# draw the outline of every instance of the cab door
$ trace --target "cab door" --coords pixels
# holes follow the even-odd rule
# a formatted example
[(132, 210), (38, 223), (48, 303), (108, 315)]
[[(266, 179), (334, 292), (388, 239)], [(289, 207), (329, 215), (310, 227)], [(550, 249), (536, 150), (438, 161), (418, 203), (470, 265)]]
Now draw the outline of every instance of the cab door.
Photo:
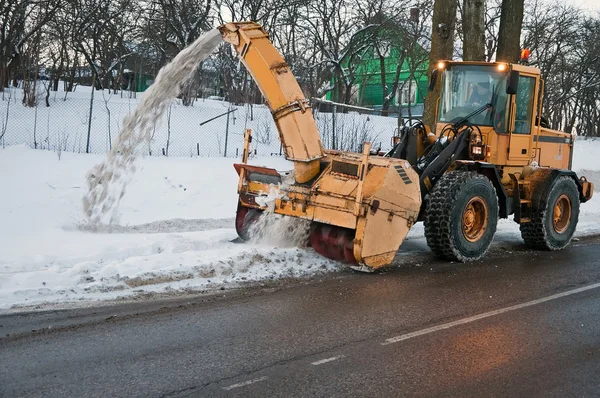
[(529, 160), (532, 156), (532, 131), (533, 111), (535, 108), (535, 96), (537, 81), (536, 77), (520, 75), (517, 94), (512, 96), (511, 100), (512, 104), (511, 109), (513, 110), (510, 125), (510, 143), (508, 153), (508, 159), (520, 161)]

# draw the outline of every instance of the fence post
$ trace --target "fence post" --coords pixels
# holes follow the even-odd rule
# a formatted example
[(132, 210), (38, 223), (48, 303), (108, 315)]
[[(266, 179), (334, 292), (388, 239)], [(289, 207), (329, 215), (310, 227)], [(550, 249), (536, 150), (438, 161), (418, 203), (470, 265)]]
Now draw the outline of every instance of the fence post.
[[(230, 113), (232, 112), (228, 112), (227, 114), (226, 127), (225, 137), (224, 150), (224, 157), (227, 157), (228, 138), (229, 125)], [(230, 111), (231, 109), (231, 105), (228, 109)]]
[(96, 75), (97, 74), (93, 73), (92, 84), (91, 91), (92, 89), (91, 95), (89, 112), (88, 129), (87, 134), (86, 153), (89, 153), (90, 146), (91, 128), (92, 117), (93, 107), (94, 95), (95, 89)]
[(332, 112), (332, 140), (331, 145), (333, 150), (337, 149), (336, 144), (336, 119), (337, 109), (337, 105), (333, 105)]

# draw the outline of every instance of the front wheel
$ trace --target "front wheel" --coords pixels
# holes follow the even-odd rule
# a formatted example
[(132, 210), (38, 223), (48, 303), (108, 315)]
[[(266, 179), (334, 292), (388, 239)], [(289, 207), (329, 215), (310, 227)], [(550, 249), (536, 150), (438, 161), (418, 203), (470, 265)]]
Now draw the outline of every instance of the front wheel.
[(568, 245), (572, 239), (578, 222), (580, 201), (579, 200), (579, 192), (575, 182), (571, 177), (563, 176), (556, 179), (547, 194), (543, 194), (533, 211), (533, 216), (530, 222), (520, 224), (520, 229), (522, 237), (527, 245), (532, 248), (550, 250), (558, 250), (562, 249)]
[(425, 228), (425, 236), (429, 247), (437, 255), (446, 259), (464, 262), (477, 260), (483, 257), (491, 244), (496, 230), (498, 218), (498, 201), (495, 189), (491, 181), (486, 177), (475, 172), (465, 171), (453, 171), (442, 176), (431, 192), (426, 209), (424, 224)]

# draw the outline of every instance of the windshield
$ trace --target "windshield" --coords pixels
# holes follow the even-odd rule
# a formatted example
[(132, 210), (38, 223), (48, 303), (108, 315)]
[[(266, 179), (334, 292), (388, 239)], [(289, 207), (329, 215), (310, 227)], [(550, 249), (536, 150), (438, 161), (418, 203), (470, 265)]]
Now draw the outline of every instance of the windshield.
[(507, 73), (499, 71), (496, 66), (464, 65), (452, 65), (444, 72), (443, 87), (440, 102), (439, 121), (452, 123), (463, 118), (477, 109), (488, 103), (492, 103), (492, 108), (472, 117), (468, 120), (474, 124), (493, 127), (499, 132), (506, 132), (506, 108), (507, 104), (506, 83)]

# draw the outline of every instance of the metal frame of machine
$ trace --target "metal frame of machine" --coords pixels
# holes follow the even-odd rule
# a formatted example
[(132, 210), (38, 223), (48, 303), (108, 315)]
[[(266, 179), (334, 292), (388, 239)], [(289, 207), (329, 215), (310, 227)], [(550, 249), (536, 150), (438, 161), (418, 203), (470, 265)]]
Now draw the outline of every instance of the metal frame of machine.
[[(469, 261), (481, 258), (487, 250), (495, 232), (497, 219), (514, 214), (526, 242), (536, 248), (559, 249), (568, 245), (577, 222), (579, 203), (591, 199), (594, 185), (570, 170), (574, 136), (539, 126), (542, 99), (537, 96), (543, 83), (537, 69), (517, 64), (490, 64), (507, 72), (507, 91), (510, 101), (509, 112), (506, 116), (509, 125), (515, 121), (515, 92), (520, 75), (535, 78), (535, 98), (532, 125), (536, 127), (527, 138), (471, 124), (468, 117), (436, 125), (441, 134), (435, 136), (421, 123), (400, 130), (394, 148), (384, 156), (372, 156), (369, 142), (364, 144), (362, 153), (324, 150), (309, 104), (288, 66), (269, 40), (268, 34), (255, 22), (226, 23), (219, 28), (225, 41), (231, 43), (261, 91), (275, 121), (286, 158), (294, 163), (293, 181), (289, 184), (277, 170), (247, 165), (252, 133), (247, 129), (242, 162), (234, 166), (239, 174), (236, 228), (241, 238), (248, 239), (249, 227), (266, 208), (255, 200), (275, 189), (277, 193), (271, 211), (277, 214), (313, 221), (309, 244), (321, 255), (344, 262), (357, 269), (371, 271), (391, 263), (411, 227), (418, 221), (424, 221), (427, 241), (433, 252), (445, 258)], [(437, 76), (447, 68), (464, 63), (442, 61), (431, 78), (431, 87), (436, 84)], [(559, 150), (561, 158), (552, 155)]]

